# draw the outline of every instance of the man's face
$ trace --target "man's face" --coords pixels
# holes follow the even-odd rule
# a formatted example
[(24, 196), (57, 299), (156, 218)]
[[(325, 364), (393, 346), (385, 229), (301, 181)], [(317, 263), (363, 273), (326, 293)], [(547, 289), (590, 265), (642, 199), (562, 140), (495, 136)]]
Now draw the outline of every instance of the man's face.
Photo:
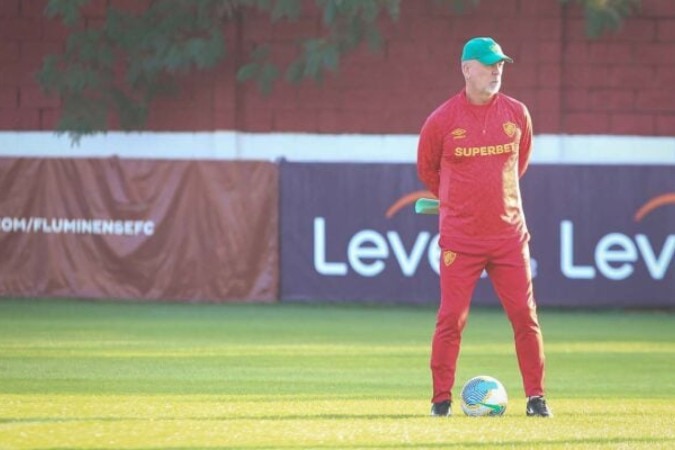
[(476, 60), (465, 61), (463, 67), (463, 71), (467, 85), (472, 91), (487, 96), (491, 96), (499, 92), (501, 85), (501, 80), (504, 64), (504, 60), (492, 65), (485, 65)]

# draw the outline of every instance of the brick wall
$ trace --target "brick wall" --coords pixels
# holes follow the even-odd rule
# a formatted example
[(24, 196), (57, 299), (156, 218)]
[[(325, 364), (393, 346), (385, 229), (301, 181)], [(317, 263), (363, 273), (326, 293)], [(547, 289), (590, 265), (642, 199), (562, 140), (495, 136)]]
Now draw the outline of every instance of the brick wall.
[[(403, 0), (400, 21), (383, 24), (385, 42), (380, 52), (373, 53), (364, 48), (344, 58), (338, 74), (330, 74), (321, 85), (309, 82), (297, 87), (280, 83), (269, 97), (262, 96), (253, 85), (236, 84), (232, 59), (216, 68), (187, 78), (179, 97), (157, 101), (150, 115), (149, 130), (196, 130), (235, 129), (258, 132), (293, 131), (316, 133), (417, 133), (426, 115), (438, 104), (463, 86), (458, 63), (463, 41), (475, 35), (492, 35), (517, 62), (505, 69), (503, 91), (527, 103), (532, 113), (536, 133), (675, 135), (675, 0), (643, 0), (641, 12), (627, 21), (621, 31), (590, 41), (584, 35), (584, 19), (577, 5), (561, 7), (557, 0), (481, 0), (478, 7), (459, 16), (441, 8), (431, 0)], [(62, 48), (67, 33), (59, 23), (42, 17), (46, 0), (3, 0), (0, 4), (0, 130), (52, 130), (59, 115), (59, 100), (42, 94), (34, 79), (33, 73), (39, 69), (43, 56)], [(270, 39), (280, 61), (288, 60), (293, 54), (296, 39), (319, 30), (319, 18), (309, 13), (296, 23), (271, 25), (262, 17), (246, 17), (239, 34), (231, 24), (226, 29), (230, 49), (245, 49)], [(143, 2), (118, 0), (94, 0), (87, 9), (88, 21), (100, 21), (109, 2), (137, 8)]]

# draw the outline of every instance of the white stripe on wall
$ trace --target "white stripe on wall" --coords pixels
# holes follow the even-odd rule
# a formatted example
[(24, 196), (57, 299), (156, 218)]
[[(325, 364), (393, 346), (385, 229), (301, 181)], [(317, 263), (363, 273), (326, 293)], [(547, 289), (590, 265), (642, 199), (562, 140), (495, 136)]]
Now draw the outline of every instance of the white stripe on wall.
[[(164, 159), (237, 160), (276, 160), (281, 158), (301, 162), (347, 162), (408, 163), (415, 162), (418, 135), (313, 134), (299, 133), (250, 133), (227, 131), (210, 132), (154, 132), (128, 133), (114, 132), (85, 137), (77, 144), (73, 144), (68, 136), (45, 132), (0, 132), (0, 157), (106, 157)], [(675, 165), (675, 137), (626, 136), (610, 135), (536, 135), (532, 164), (568, 164)]]

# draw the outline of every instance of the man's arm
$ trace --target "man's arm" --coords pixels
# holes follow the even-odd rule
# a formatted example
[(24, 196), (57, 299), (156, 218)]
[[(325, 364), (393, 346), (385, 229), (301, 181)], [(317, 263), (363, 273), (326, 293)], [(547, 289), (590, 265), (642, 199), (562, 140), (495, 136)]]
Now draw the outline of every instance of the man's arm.
[(523, 113), (524, 115), (523, 120), (524, 124), (519, 145), (519, 176), (522, 177), (525, 173), (528, 167), (531, 155), (532, 145), (532, 138), (533, 134), (531, 117), (527, 108), (523, 104)]
[(438, 198), (439, 194), (440, 174), (440, 166), (442, 151), (442, 139), (437, 131), (434, 123), (431, 119), (427, 119), (420, 133), (417, 154), (417, 170), (419, 179), (432, 194)]

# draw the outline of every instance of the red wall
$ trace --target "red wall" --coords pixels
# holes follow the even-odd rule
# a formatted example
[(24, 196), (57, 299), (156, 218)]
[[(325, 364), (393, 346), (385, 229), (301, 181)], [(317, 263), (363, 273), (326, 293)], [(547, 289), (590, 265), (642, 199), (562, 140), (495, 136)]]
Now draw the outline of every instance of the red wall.
[[(401, 17), (397, 23), (384, 23), (385, 44), (379, 54), (362, 49), (344, 59), (338, 75), (329, 75), (321, 86), (308, 82), (297, 88), (280, 83), (272, 95), (264, 98), (252, 85), (236, 84), (231, 58), (216, 69), (189, 77), (179, 98), (157, 102), (151, 113), (148, 129), (166, 131), (233, 129), (258, 132), (287, 131), (334, 133), (417, 133), (426, 115), (449, 95), (462, 88), (458, 59), (464, 40), (477, 35), (492, 35), (517, 62), (506, 67), (503, 91), (526, 102), (532, 112), (536, 133), (675, 135), (675, 0), (643, 0), (640, 13), (630, 18), (620, 32), (592, 41), (584, 36), (584, 20), (578, 5), (562, 7), (557, 0), (481, 0), (479, 7), (461, 15), (450, 14), (431, 0), (403, 0)], [(0, 10), (0, 130), (52, 130), (59, 114), (59, 99), (44, 96), (33, 77), (44, 55), (61, 49), (67, 32), (59, 23), (42, 17), (46, 0), (2, 0)], [(241, 42), (231, 24), (226, 31), (231, 49), (248, 49), (257, 42), (272, 40), (281, 61), (292, 56), (296, 38), (319, 30), (319, 18), (309, 15), (294, 24), (272, 25), (263, 17), (249, 17), (243, 22)], [(94, 0), (88, 9), (88, 21), (101, 19), (108, 3), (138, 6), (138, 0)]]

